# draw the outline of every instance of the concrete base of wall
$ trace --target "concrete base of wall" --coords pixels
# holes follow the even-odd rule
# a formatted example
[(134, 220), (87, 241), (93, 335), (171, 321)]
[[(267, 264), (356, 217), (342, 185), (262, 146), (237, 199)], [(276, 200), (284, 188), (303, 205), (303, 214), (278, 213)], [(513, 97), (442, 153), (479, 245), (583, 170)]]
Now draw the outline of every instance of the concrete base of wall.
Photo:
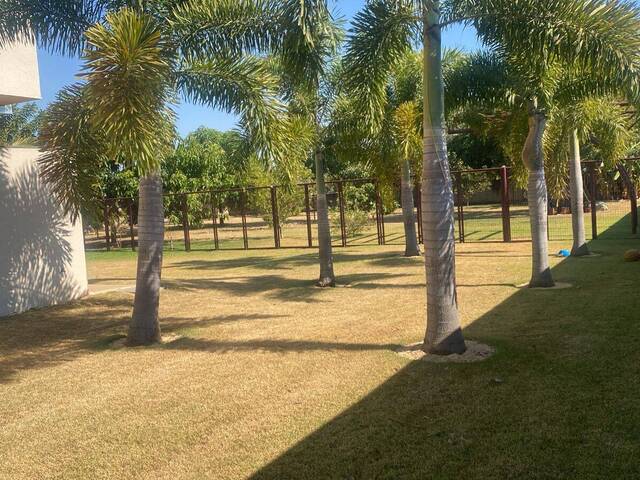
[(37, 162), (39, 151), (34, 148), (5, 148), (0, 151), (0, 316), (15, 314), (30, 309), (69, 302), (87, 294), (88, 287), (81, 219), (72, 224), (69, 218), (63, 215), (49, 189), (39, 178)]

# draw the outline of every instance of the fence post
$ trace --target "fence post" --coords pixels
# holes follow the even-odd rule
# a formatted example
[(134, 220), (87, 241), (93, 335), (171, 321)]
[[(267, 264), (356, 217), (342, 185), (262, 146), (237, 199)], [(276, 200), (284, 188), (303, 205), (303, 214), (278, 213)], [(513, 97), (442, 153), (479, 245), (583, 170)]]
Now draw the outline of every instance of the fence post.
[(219, 249), (218, 224), (217, 226), (218, 214), (216, 204), (216, 195), (211, 191), (211, 202), (212, 220), (213, 224), (214, 244), (214, 249), (217, 250)]
[(415, 186), (414, 193), (414, 197), (417, 210), (418, 237), (419, 243), (423, 244), (423, 234), (422, 215), (421, 192), (421, 184), (419, 183)]
[(131, 247), (132, 251), (135, 251), (135, 241), (134, 230), (133, 209), (133, 199), (129, 199), (128, 211), (129, 215), (129, 226), (131, 243)]
[(511, 242), (512, 238), (511, 237), (510, 208), (508, 174), (507, 166), (500, 166), (501, 186), (502, 221), (503, 229), (503, 242)]
[(630, 200), (630, 209), (632, 229), (632, 234), (636, 234), (638, 229), (638, 218), (637, 195), (636, 189), (628, 170), (622, 162), (618, 164), (618, 169), (623, 179), (628, 191), (628, 195)]
[(312, 241), (312, 232), (311, 221), (310, 206), (309, 189), (309, 185), (305, 183), (304, 185), (305, 195), (305, 200), (306, 220), (307, 230), (308, 244), (309, 248), (313, 246)]
[(110, 242), (110, 236), (109, 217), (110, 213), (109, 200), (105, 198), (104, 215), (105, 238), (106, 247), (106, 251), (110, 251), (111, 247)]
[(379, 241), (379, 245), (385, 245), (386, 241), (385, 229), (384, 220), (384, 207), (378, 181), (375, 181), (375, 188), (377, 216), (378, 231)]
[(249, 247), (248, 242), (248, 237), (246, 217), (246, 191), (242, 190), (240, 195), (241, 211), (242, 228), (243, 234), (243, 238), (244, 250), (248, 250)]
[(593, 162), (588, 164), (590, 183), (591, 210), (592, 228), (592, 239), (597, 239), (598, 237), (597, 221), (596, 204), (597, 187), (596, 182), (596, 177), (595, 166)]
[(279, 222), (279, 216), (277, 200), (277, 186), (270, 186), (271, 200), (272, 218), (274, 233), (274, 242), (275, 248), (280, 248)]
[(375, 210), (376, 220), (377, 234), (378, 246), (383, 244), (381, 223), (379, 194), (378, 191), (378, 184), (379, 183), (375, 182)]
[(187, 198), (186, 194), (182, 196), (182, 220), (184, 236), (184, 241), (185, 251), (189, 252), (191, 251), (190, 234), (188, 215), (188, 205)]
[(464, 220), (464, 214), (463, 205), (464, 199), (462, 189), (462, 180), (461, 173), (457, 172), (455, 176), (456, 180), (457, 199), (458, 207), (458, 213), (459, 235), (459, 239), (460, 243), (465, 243)]
[(343, 247), (347, 246), (346, 230), (345, 219), (344, 203), (343, 190), (343, 182), (338, 180), (337, 185), (338, 192), (339, 212), (340, 223), (341, 235), (341, 242)]

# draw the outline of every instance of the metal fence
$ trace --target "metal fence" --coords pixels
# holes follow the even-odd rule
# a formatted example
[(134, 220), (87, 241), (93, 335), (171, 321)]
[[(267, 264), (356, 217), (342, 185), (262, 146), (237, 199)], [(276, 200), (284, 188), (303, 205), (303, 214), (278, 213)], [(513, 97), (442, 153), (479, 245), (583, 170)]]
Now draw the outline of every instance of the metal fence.
[[(316, 194), (314, 183), (302, 183), (289, 188), (274, 186), (235, 188), (196, 192), (164, 194), (165, 220), (165, 249), (186, 250), (199, 250), (287, 248), (310, 248), (317, 245)], [(530, 240), (529, 217), (525, 192), (516, 186), (509, 167), (452, 172), (455, 200), (455, 234), (459, 242), (505, 242)], [(399, 185), (383, 188), (375, 178), (327, 181), (327, 193), (334, 246), (404, 244), (404, 238)], [(585, 201), (585, 226), (588, 238), (635, 238), (637, 231), (637, 210), (636, 193), (632, 183), (616, 177), (614, 172), (601, 169), (595, 162), (583, 162)], [(137, 234), (137, 198), (111, 198), (104, 200), (103, 219), (101, 227), (85, 229), (85, 247), (89, 250), (110, 250), (115, 247), (135, 249)], [(551, 198), (548, 212), (549, 240), (570, 240), (572, 235), (570, 206), (568, 192), (563, 192), (560, 198)], [(416, 219), (421, 218), (420, 185), (415, 186)], [(417, 232), (422, 243), (422, 224), (417, 220)]]

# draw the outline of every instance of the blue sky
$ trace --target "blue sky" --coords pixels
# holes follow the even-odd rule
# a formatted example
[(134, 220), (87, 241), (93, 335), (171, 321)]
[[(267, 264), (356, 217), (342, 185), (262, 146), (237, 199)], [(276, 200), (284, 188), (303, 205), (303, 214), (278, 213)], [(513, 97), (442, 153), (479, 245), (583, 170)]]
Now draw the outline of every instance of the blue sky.
[[(39, 62), (42, 99), (39, 103), (43, 108), (54, 99), (58, 91), (63, 87), (74, 82), (76, 75), (80, 68), (80, 63), (78, 59), (52, 55), (40, 49), (38, 53)], [(181, 103), (177, 108), (178, 120), (177, 124), (180, 135), (185, 135), (202, 125), (220, 130), (227, 130), (233, 128), (237, 119), (231, 114), (206, 107), (185, 103)], [(477, 40), (473, 30), (456, 26), (444, 32), (443, 41), (446, 46), (468, 50), (477, 48)], [(365, 0), (330, 0), (336, 13), (346, 19), (347, 25), (357, 11), (362, 8)]]

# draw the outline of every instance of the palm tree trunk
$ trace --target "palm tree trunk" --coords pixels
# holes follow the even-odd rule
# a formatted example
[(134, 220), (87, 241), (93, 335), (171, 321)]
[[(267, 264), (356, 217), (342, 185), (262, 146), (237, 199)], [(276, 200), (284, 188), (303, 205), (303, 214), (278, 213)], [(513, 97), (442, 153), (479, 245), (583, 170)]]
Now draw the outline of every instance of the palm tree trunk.
[(586, 242), (584, 222), (584, 203), (583, 182), (579, 139), (577, 130), (575, 128), (571, 133), (569, 138), (570, 156), (569, 160), (570, 164), (570, 183), (571, 203), (573, 244), (571, 252), (571, 256), (584, 256), (590, 253)]
[(414, 207), (414, 197), (413, 184), (411, 176), (411, 169), (409, 160), (404, 160), (402, 167), (401, 190), (401, 199), (403, 216), (405, 239), (405, 257), (420, 256), (420, 251), (417, 236)]
[(427, 326), (423, 347), (425, 351), (438, 354), (463, 353), (466, 349), (458, 315), (455, 268), (454, 202), (446, 148), (444, 113), (444, 102), (441, 49), (441, 37), (439, 1), (435, 0), (425, 14), (423, 26), (424, 56), (423, 60), (424, 76), (424, 140), (423, 147), (422, 196), (423, 228), (427, 290)]
[(162, 180), (159, 173), (153, 173), (140, 178), (138, 224), (139, 235), (136, 286), (133, 313), (129, 327), (127, 342), (128, 346), (147, 345), (160, 341), (161, 337), (158, 317), (164, 231), (164, 219), (162, 189)]
[(546, 125), (546, 115), (538, 109), (534, 101), (530, 109), (528, 122), (529, 126), (528, 134), (522, 154), (523, 162), (528, 170), (528, 202), (532, 241), (532, 276), (529, 284), (529, 288), (544, 287), (553, 287), (554, 283), (548, 261), (547, 217), (548, 201), (544, 167), (543, 144), (543, 136)]
[(315, 153), (316, 182), (317, 198), (317, 220), (320, 269), (320, 276), (317, 285), (321, 287), (335, 287), (335, 276), (333, 268), (332, 247), (325, 182), (324, 179), (324, 156), (322, 151), (318, 148)]

